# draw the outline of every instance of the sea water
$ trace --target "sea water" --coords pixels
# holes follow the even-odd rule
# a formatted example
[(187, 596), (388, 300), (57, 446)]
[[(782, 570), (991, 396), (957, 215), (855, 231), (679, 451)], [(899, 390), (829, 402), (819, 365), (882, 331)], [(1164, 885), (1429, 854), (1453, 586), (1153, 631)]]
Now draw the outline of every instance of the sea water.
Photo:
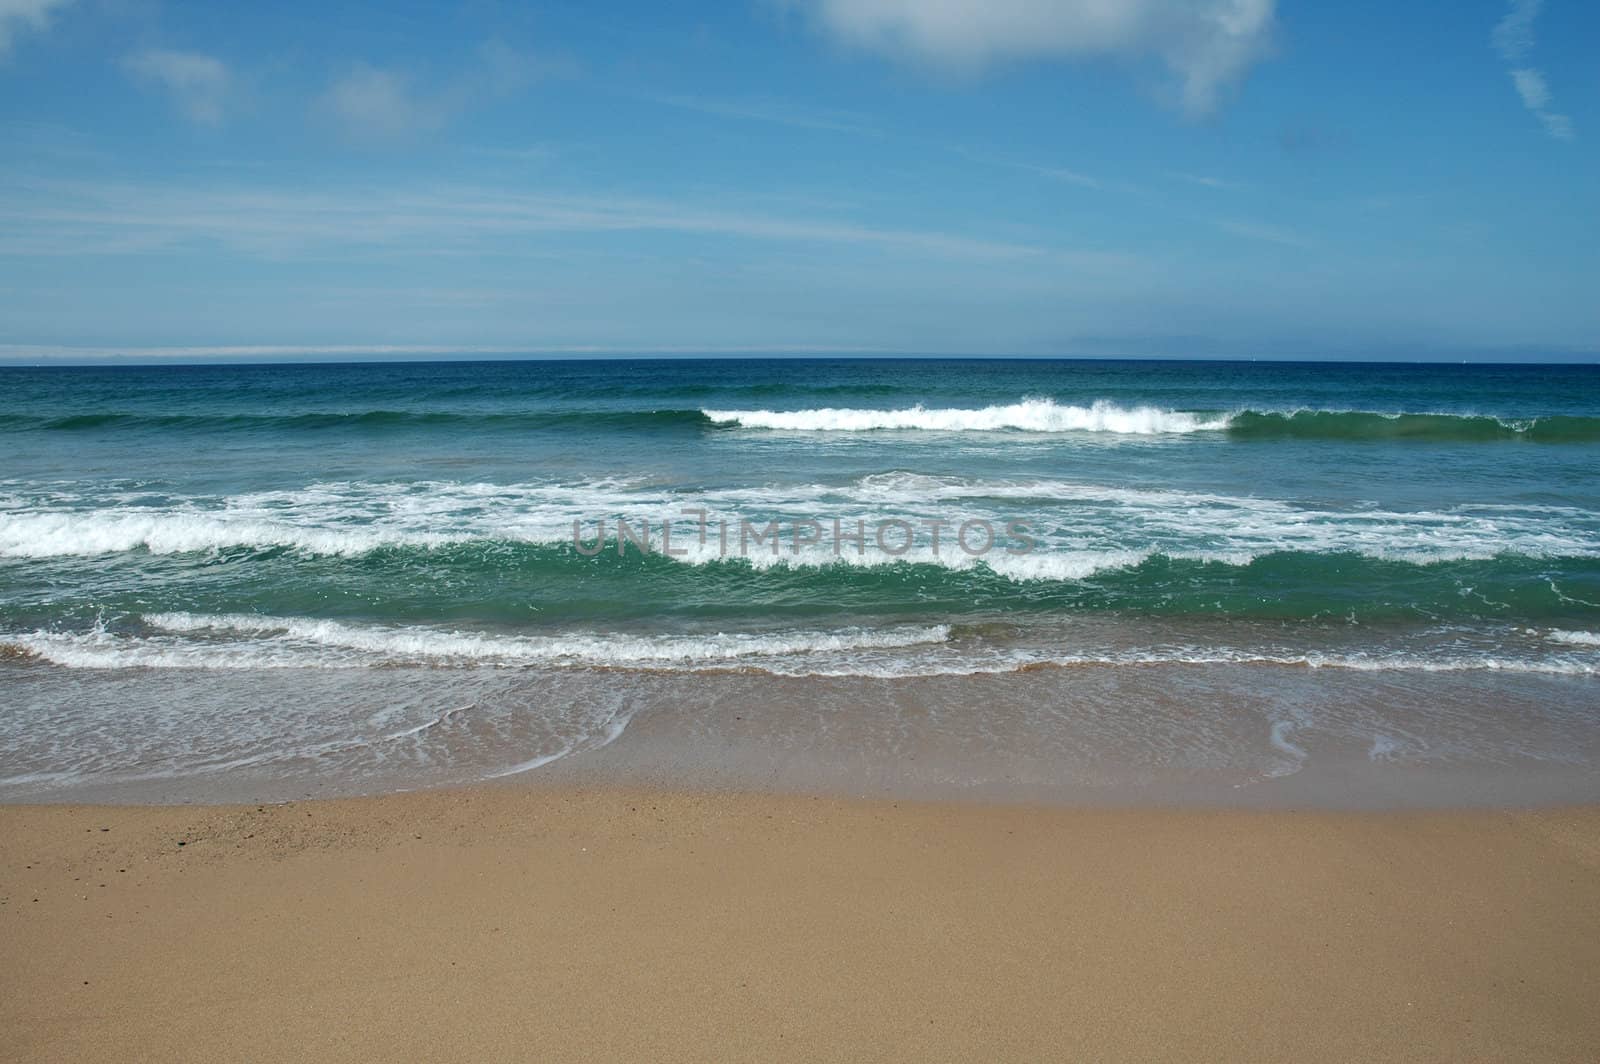
[(194, 366), (0, 368), (0, 800), (267, 798), (376, 791), (510, 775), (920, 794), (1355, 804), (1595, 799), (1600, 786), (1600, 367), (1187, 362), (675, 359)]

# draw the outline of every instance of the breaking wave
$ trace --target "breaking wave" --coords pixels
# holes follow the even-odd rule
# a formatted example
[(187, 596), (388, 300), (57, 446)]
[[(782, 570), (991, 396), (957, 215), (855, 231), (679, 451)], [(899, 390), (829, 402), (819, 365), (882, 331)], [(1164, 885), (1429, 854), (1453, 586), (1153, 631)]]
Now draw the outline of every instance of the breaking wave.
[(1587, 651), (1527, 656), (1504, 653), (1467, 653), (1442, 647), (1435, 651), (1348, 651), (1175, 645), (1070, 651), (1046, 645), (1013, 645), (946, 624), (764, 632), (720, 632), (697, 635), (644, 635), (595, 631), (540, 635), (347, 622), (319, 618), (173, 612), (143, 615), (139, 632), (110, 632), (100, 625), (89, 631), (40, 631), (0, 636), (6, 657), (72, 668), (101, 669), (244, 669), (412, 667), (435, 668), (576, 668), (698, 672), (744, 671), (783, 676), (898, 678), (995, 674), (1089, 667), (1256, 666), (1384, 672), (1495, 672), (1579, 676), (1600, 675), (1600, 661)]
[[(664, 520), (674, 520), (673, 560), (691, 564), (717, 563), (729, 557), (721, 542), (695, 537), (693, 512), (732, 530), (734, 552), (755, 568), (872, 567), (907, 562), (968, 571), (981, 564), (1016, 579), (1070, 579), (1159, 557), (1240, 565), (1275, 554), (1348, 555), (1418, 564), (1502, 558), (1600, 558), (1600, 519), (1589, 510), (1532, 506), (1466, 505), (1439, 510), (1332, 509), (1274, 499), (1039, 479), (995, 480), (893, 472), (866, 476), (847, 484), (774, 485), (678, 492), (618, 479), (568, 483), (493, 484), (428, 481), (397, 483), (320, 483), (292, 490), (221, 496), (165, 496), (133, 491), (83, 493), (51, 491), (0, 492), (0, 559), (47, 559), (145, 552), (156, 555), (290, 551), (304, 555), (354, 557), (378, 551), (429, 551), (466, 546), (571, 548), (576, 520), (583, 540), (593, 541), (600, 520), (607, 522), (609, 556), (616, 557), (616, 520), (650, 528), (654, 546), (661, 547)], [(997, 548), (978, 559), (956, 548), (954, 525), (970, 517), (993, 521), (999, 548), (1018, 545), (1004, 530), (1010, 520), (1022, 521), (1038, 547), (1024, 554)], [(739, 521), (762, 525), (775, 520), (786, 530), (781, 550), (738, 549)], [(874, 541), (873, 522), (902, 520), (915, 526), (917, 537), (910, 551), (887, 550)], [(830, 539), (803, 549), (793, 542), (796, 521), (825, 525)], [(832, 521), (849, 530), (864, 520), (867, 530), (861, 550), (832, 540)], [(951, 521), (936, 552), (925, 522), (935, 502)]]
[(1151, 435), (1225, 429), (1228, 418), (1166, 410), (1148, 406), (1126, 408), (1102, 401), (1088, 406), (1060, 405), (1049, 399), (1029, 399), (1013, 404), (972, 409), (948, 408), (865, 409), (827, 408), (793, 411), (751, 410), (703, 410), (703, 414), (714, 423), (786, 431), (854, 432), (884, 430), (920, 430), (946, 432), (978, 432), (1017, 431), (1047, 433), (1080, 432)]
[(375, 409), (268, 414), (236, 413), (152, 413), (111, 410), (42, 414), (0, 413), (0, 432), (127, 432), (262, 433), (479, 431), (528, 432), (585, 430), (647, 434), (688, 433), (735, 428), (801, 433), (845, 433), (882, 431), (1061, 433), (1089, 433), (1136, 437), (1213, 433), (1232, 440), (1274, 440), (1466, 442), (1523, 441), (1549, 443), (1600, 443), (1600, 418), (1569, 415), (1514, 417), (1467, 413), (1310, 409), (1286, 410), (1183, 410), (1144, 405), (1124, 406), (1105, 399), (1082, 405), (1028, 397), (1017, 402), (972, 408), (951, 407), (758, 409), (576, 409), (509, 411)]
[(553, 666), (663, 668), (735, 666), (745, 662), (790, 656), (901, 649), (945, 642), (951, 634), (949, 625), (902, 626), (893, 628), (658, 636), (576, 631), (547, 636), (465, 631), (426, 626), (359, 624), (326, 619), (238, 614), (213, 615), (174, 612), (143, 615), (142, 623), (153, 634), (138, 636), (109, 633), (101, 628), (79, 633), (42, 631), (3, 637), (12, 653), (74, 668), (282, 668), (423, 665)]
[(972, 409), (911, 407), (902, 409), (703, 410), (705, 417), (715, 424), (792, 432), (936, 431), (957, 432), (1103, 433), (1140, 436), (1218, 432), (1237, 440), (1298, 439), (1446, 442), (1523, 441), (1557, 443), (1600, 442), (1600, 418), (1575, 416), (1508, 418), (1473, 414), (1316, 410), (1272, 411), (1184, 411), (1147, 406), (1125, 407), (1101, 400), (1090, 405), (1061, 405), (1050, 399), (1029, 399), (1017, 403)]

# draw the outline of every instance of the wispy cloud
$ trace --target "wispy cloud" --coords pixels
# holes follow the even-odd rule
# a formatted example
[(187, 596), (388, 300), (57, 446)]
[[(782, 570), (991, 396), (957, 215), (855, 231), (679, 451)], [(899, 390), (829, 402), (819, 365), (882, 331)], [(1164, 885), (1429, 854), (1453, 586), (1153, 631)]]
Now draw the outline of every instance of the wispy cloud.
[(1295, 231), (1275, 225), (1247, 220), (1230, 218), (1214, 218), (1207, 220), (1210, 225), (1228, 234), (1245, 239), (1304, 249), (1314, 247), (1313, 242)]
[(134, 76), (169, 93), (180, 112), (192, 121), (206, 125), (219, 125), (223, 120), (232, 80), (226, 65), (214, 57), (198, 53), (156, 49), (149, 49), (126, 56), (123, 65)]
[(1221, 95), (1270, 50), (1276, 0), (1054, 0), (788, 0), (789, 5), (802, 8), (830, 35), (845, 44), (952, 69), (974, 71), (1007, 60), (1156, 58), (1176, 77), (1180, 105), (1191, 115), (1203, 115), (1215, 109)]
[(485, 145), (468, 147), (465, 150), (472, 154), (520, 163), (542, 163), (551, 161), (561, 155), (561, 149), (552, 144), (532, 144), (523, 146)]
[(47, 162), (70, 165), (82, 165), (89, 162), (104, 163), (111, 158), (96, 138), (77, 128), (52, 122), (44, 122), (19, 119), (0, 123), (0, 139), (10, 148), (14, 158), (25, 158), (36, 164)]
[(1000, 164), (1027, 171), (1049, 179), (1091, 189), (1102, 189), (1104, 184), (1098, 179), (1068, 168), (1021, 163), (1012, 161)]
[(319, 101), (319, 107), (350, 139), (388, 141), (408, 138), (440, 128), (457, 105), (447, 97), (425, 97), (415, 90), (408, 75), (398, 71), (382, 69), (359, 62), (331, 84)]
[(1181, 172), (1172, 172), (1167, 175), (1174, 180), (1180, 181), (1216, 190), (1235, 190), (1242, 189), (1242, 185), (1236, 182), (1208, 175), (1204, 175)]
[(730, 100), (668, 94), (647, 94), (644, 98), (659, 105), (724, 117), (782, 125), (797, 128), (857, 134), (874, 135), (878, 132), (862, 116), (845, 113), (822, 111), (797, 106), (783, 101), (767, 100)]
[(988, 155), (961, 145), (924, 140), (875, 127), (866, 116), (843, 112), (818, 111), (779, 101), (742, 101), (653, 93), (641, 97), (661, 105), (739, 120), (747, 120), (800, 128), (888, 139), (919, 148), (948, 151), (981, 165), (998, 167), (1030, 173), (1046, 179), (1092, 189), (1105, 188), (1101, 180), (1077, 170)]
[(1513, 84), (1525, 108), (1537, 118), (1550, 136), (1563, 140), (1573, 140), (1574, 133), (1570, 117), (1552, 110), (1552, 97), (1543, 71), (1527, 63), (1535, 43), (1534, 23), (1542, 8), (1543, 0), (1511, 0), (1509, 11), (1496, 26), (1492, 35), (1492, 43), (1507, 65)]
[(949, 146), (949, 150), (976, 163), (1029, 173), (1051, 180), (1097, 190), (1104, 188), (1104, 183), (1097, 178), (1069, 168), (1032, 163), (1024, 161), (987, 155), (961, 146)]
[(564, 195), (453, 186), (304, 193), (262, 189), (52, 182), (11, 187), (0, 199), (0, 255), (27, 256), (166, 252), (216, 244), (267, 259), (374, 252), (440, 255), (538, 252), (540, 234), (680, 233), (775, 243), (844, 245), (960, 260), (1035, 260), (1094, 269), (1128, 265), (1130, 258), (1113, 252), (1078, 251), (941, 231), (883, 227), (846, 220), (771, 214), (655, 199)]
[(348, 139), (358, 142), (394, 142), (413, 139), (439, 130), (461, 111), (481, 101), (515, 93), (539, 79), (570, 74), (576, 69), (575, 64), (561, 57), (538, 56), (513, 49), (498, 41), (489, 41), (480, 46), (469, 68), (441, 86), (425, 87), (411, 71), (357, 61), (335, 78), (316, 102), (316, 110), (331, 121)]
[(1574, 135), (1569, 116), (1554, 112), (1550, 108), (1551, 96), (1543, 73), (1536, 69), (1516, 69), (1511, 72), (1514, 85), (1526, 108), (1536, 116), (1550, 135), (1558, 139), (1567, 140), (1573, 139)]
[(0, 0), (0, 60), (7, 58), (12, 50), (14, 40), (21, 30), (41, 30), (45, 28), (53, 11), (67, 6), (73, 0)]

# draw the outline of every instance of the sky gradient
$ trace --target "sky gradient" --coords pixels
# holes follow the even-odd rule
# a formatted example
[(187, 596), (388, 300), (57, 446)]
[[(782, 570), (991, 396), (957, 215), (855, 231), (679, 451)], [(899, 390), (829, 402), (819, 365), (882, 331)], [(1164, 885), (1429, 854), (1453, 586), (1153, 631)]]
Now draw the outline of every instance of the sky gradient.
[(0, 0), (0, 359), (116, 353), (282, 355), (307, 349), (403, 353), (829, 351), (1180, 357), (1574, 359), (1600, 358), (1600, 5), (1573, 0), (1314, 5), (1255, 0), (735, 0), (722, 4), (195, 4), (145, 0)]

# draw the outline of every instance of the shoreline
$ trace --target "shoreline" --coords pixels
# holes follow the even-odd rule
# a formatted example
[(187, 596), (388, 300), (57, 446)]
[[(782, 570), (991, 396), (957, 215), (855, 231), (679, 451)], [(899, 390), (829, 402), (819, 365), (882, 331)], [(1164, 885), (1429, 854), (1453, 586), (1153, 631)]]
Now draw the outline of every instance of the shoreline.
[(477, 785), (501, 777), (514, 785), (628, 789), (632, 787), (1109, 807), (1345, 808), (1488, 808), (1600, 803), (1600, 728), (1595, 727), (1593, 678), (1304, 671), (1222, 664), (897, 679), (482, 669), (237, 670), (5, 668), (9, 760), (0, 776), (0, 801), (142, 803), (283, 801)]
[(1600, 1044), (1589, 985), (1600, 964), (1600, 806), (1377, 812), (1049, 806), (500, 784), (364, 798), (221, 806), (0, 805), (0, 924), (11, 960), (0, 974), (0, 1055), (7, 1059), (704, 1059), (1588, 1060)]

